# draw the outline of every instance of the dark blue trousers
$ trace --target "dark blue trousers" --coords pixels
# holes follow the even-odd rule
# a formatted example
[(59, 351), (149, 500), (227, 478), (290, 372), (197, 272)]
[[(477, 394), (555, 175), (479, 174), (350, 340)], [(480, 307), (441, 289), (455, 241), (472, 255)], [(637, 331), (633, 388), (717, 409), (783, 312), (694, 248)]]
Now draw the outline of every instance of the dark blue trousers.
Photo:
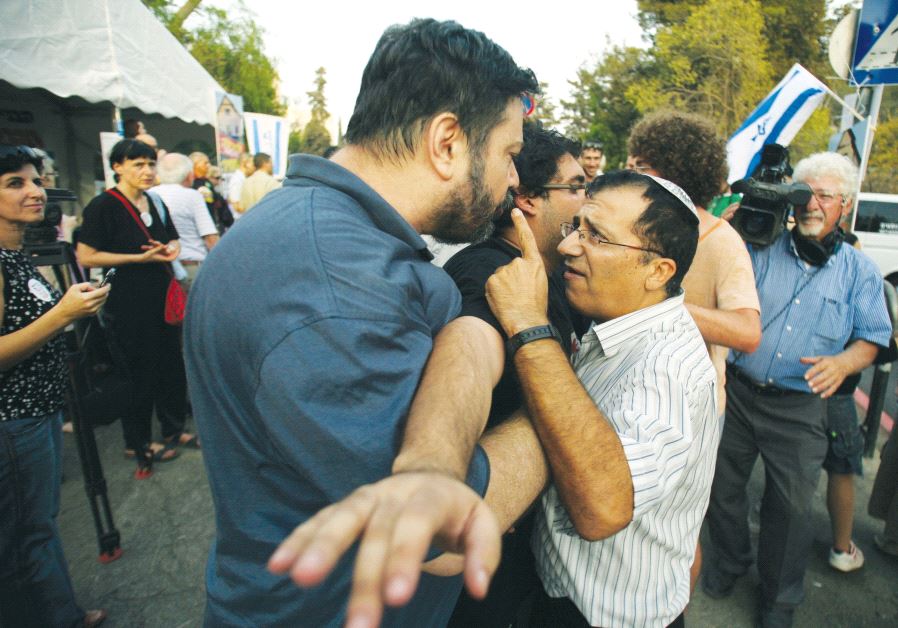
[(0, 626), (69, 628), (83, 621), (84, 611), (77, 606), (56, 523), (59, 508), (62, 465), (62, 412), (49, 415), (0, 422)]

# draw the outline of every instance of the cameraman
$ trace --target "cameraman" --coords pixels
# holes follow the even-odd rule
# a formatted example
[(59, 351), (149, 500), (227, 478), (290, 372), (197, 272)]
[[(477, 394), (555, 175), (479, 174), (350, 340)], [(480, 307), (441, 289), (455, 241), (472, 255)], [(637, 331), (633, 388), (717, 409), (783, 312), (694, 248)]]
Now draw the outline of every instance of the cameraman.
[(82, 611), (76, 603), (56, 524), (62, 467), (61, 429), (66, 375), (65, 344), (59, 333), (74, 321), (95, 314), (106, 300), (110, 287), (96, 289), (87, 283), (74, 284), (62, 296), (46, 282), (22, 250), (26, 226), (43, 221), (47, 196), (41, 184), (41, 157), (28, 147), (0, 146), (0, 488), (0, 626), (96, 626), (106, 618), (105, 610)]
[(727, 413), (707, 517), (714, 551), (704, 570), (703, 589), (715, 599), (730, 594), (737, 578), (747, 572), (751, 562), (746, 485), (759, 452), (765, 460), (766, 481), (761, 508), (757, 566), (761, 580), (759, 606), (760, 626), (791, 626), (794, 609), (803, 601), (803, 579), (813, 538), (809, 525), (811, 504), (828, 444), (824, 401), (836, 391), (846, 376), (870, 365), (877, 354), (877, 345), (887, 346), (892, 329), (882, 295), (882, 279), (874, 263), (844, 242), (838, 222), (857, 185), (858, 171), (848, 159), (835, 153), (817, 153), (797, 163), (793, 179), (808, 184), (814, 193), (806, 206), (795, 206), (796, 228), (785, 231), (767, 248), (748, 244), (762, 309), (762, 341), (754, 354), (732, 352), (727, 364)]

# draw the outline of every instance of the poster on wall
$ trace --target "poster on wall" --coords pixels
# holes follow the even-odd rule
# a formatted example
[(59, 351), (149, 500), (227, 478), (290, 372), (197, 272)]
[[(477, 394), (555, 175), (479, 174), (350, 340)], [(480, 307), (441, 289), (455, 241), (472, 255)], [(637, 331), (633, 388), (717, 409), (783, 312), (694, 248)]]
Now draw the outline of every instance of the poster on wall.
[(225, 174), (235, 171), (238, 166), (238, 160), (241, 153), (246, 152), (244, 140), (243, 97), (222, 92), (216, 92), (217, 118), (217, 125), (216, 140), (218, 157), (217, 162)]
[(244, 118), (246, 126), (246, 136), (249, 152), (254, 155), (259, 152), (267, 153), (272, 157), (273, 165), (273, 175), (280, 179), (284, 178), (287, 164), (287, 149), (289, 128), (286, 118), (264, 114), (254, 113), (245, 113)]

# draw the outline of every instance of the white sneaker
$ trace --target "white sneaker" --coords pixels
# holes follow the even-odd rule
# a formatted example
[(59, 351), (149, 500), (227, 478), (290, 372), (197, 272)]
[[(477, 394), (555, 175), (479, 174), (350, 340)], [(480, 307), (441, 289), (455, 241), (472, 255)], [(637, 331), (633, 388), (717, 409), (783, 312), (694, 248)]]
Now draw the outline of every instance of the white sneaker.
[(835, 569), (844, 572), (849, 572), (860, 569), (864, 563), (864, 556), (862, 551), (851, 541), (849, 552), (837, 552), (831, 548), (829, 555), (829, 564)]

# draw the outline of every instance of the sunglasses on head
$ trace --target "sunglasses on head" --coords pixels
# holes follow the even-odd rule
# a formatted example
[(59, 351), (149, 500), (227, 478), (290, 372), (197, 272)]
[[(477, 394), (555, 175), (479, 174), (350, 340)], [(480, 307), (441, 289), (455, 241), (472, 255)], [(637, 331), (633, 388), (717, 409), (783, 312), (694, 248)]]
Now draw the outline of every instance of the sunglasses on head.
[(31, 147), (23, 145), (14, 146), (10, 145), (0, 145), (0, 158), (22, 155), (31, 160), (38, 159), (38, 160), (43, 158)]

